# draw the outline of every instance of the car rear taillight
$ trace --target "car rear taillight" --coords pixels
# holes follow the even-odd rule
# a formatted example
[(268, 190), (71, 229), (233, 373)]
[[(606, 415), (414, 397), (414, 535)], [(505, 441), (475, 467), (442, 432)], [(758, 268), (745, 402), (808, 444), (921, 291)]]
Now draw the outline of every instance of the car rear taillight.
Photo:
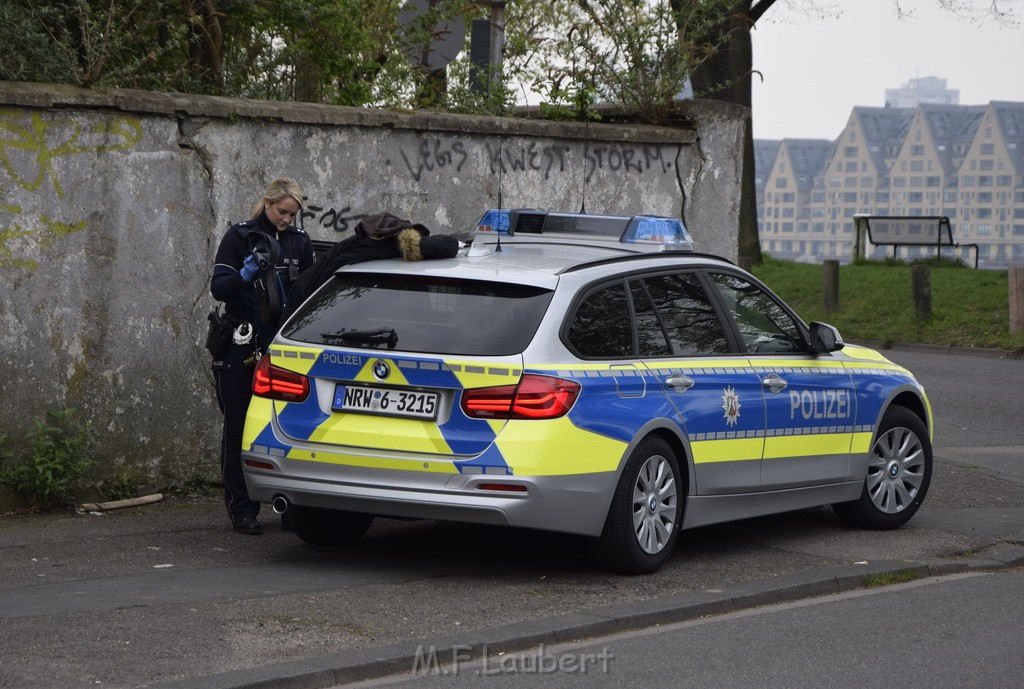
[(545, 376), (528, 374), (523, 376), (518, 385), (501, 386), (466, 390), (462, 397), (461, 406), (466, 415), (473, 418), (525, 419), (550, 419), (562, 416), (570, 410), (579, 394), (581, 386), (574, 381)]
[(309, 380), (306, 376), (272, 365), (270, 356), (266, 355), (259, 360), (254, 373), (252, 389), (254, 395), (267, 398), (289, 402), (303, 402), (309, 394)]

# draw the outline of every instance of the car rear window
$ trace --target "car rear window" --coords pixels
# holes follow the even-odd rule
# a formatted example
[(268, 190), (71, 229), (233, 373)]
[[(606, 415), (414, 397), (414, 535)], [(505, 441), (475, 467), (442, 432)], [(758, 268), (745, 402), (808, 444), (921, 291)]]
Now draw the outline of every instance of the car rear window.
[(495, 282), (422, 276), (357, 273), (342, 273), (337, 275), (319, 292), (299, 309), (282, 330), (283, 337), (308, 343), (389, 349), (414, 352), (496, 356), (521, 353), (531, 341), (551, 299), (552, 291), (534, 286)]

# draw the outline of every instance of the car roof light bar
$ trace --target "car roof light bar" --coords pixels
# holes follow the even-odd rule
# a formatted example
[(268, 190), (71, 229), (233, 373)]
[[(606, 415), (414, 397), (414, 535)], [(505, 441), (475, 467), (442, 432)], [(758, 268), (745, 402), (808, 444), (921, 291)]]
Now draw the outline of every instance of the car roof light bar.
[(657, 216), (623, 216), (577, 213), (566, 213), (550, 212), (531, 209), (488, 209), (477, 224), (477, 233), (494, 233), (498, 235), (546, 234), (551, 233), (617, 237), (621, 243), (653, 243), (661, 245), (667, 250), (693, 251), (693, 240), (681, 220)]

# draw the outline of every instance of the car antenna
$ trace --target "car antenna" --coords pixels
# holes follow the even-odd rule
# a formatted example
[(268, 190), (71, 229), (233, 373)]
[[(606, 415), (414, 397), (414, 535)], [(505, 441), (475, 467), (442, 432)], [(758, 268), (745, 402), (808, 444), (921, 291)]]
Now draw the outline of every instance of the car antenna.
[(581, 196), (582, 194), (581, 207), (579, 213), (584, 215), (586, 212), (585, 207), (587, 183), (586, 170), (586, 162), (589, 158), (589, 123), (585, 123), (585, 130), (588, 134), (585, 139), (585, 148), (583, 160), (584, 160), (584, 169), (583, 171), (584, 175)]
[[(503, 168), (504, 168), (503, 151), (503, 144), (504, 140), (503, 131), (503, 126), (504, 104), (502, 103), (499, 115), (499, 160), (498, 173), (499, 177), (498, 184), (498, 201), (497, 206), (499, 210), (503, 208), (502, 203)], [(500, 237), (501, 236), (500, 229), (497, 232), (497, 243), (495, 249), (495, 253), (502, 252)]]

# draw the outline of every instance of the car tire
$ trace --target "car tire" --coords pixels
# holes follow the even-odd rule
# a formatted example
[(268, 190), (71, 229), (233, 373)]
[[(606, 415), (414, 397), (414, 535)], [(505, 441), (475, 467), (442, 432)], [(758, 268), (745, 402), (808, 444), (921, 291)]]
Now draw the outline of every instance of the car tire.
[(368, 530), (374, 519), (375, 515), (294, 505), (289, 508), (288, 512), (291, 529), (301, 540), (311, 545), (333, 547), (347, 545), (357, 542)]
[(834, 510), (847, 523), (856, 527), (873, 530), (885, 530), (898, 528), (908, 521), (919, 508), (929, 488), (933, 461), (931, 444), (926, 426), (918, 416), (904, 406), (892, 405), (884, 414), (871, 450), (863, 490), (858, 500), (833, 505)]
[(656, 436), (648, 436), (634, 449), (622, 472), (612, 499), (602, 534), (594, 541), (594, 552), (601, 564), (612, 571), (633, 574), (649, 573), (658, 570), (670, 556), (675, 545), (681, 520), (685, 496), (678, 463), (674, 453), (666, 441)]

